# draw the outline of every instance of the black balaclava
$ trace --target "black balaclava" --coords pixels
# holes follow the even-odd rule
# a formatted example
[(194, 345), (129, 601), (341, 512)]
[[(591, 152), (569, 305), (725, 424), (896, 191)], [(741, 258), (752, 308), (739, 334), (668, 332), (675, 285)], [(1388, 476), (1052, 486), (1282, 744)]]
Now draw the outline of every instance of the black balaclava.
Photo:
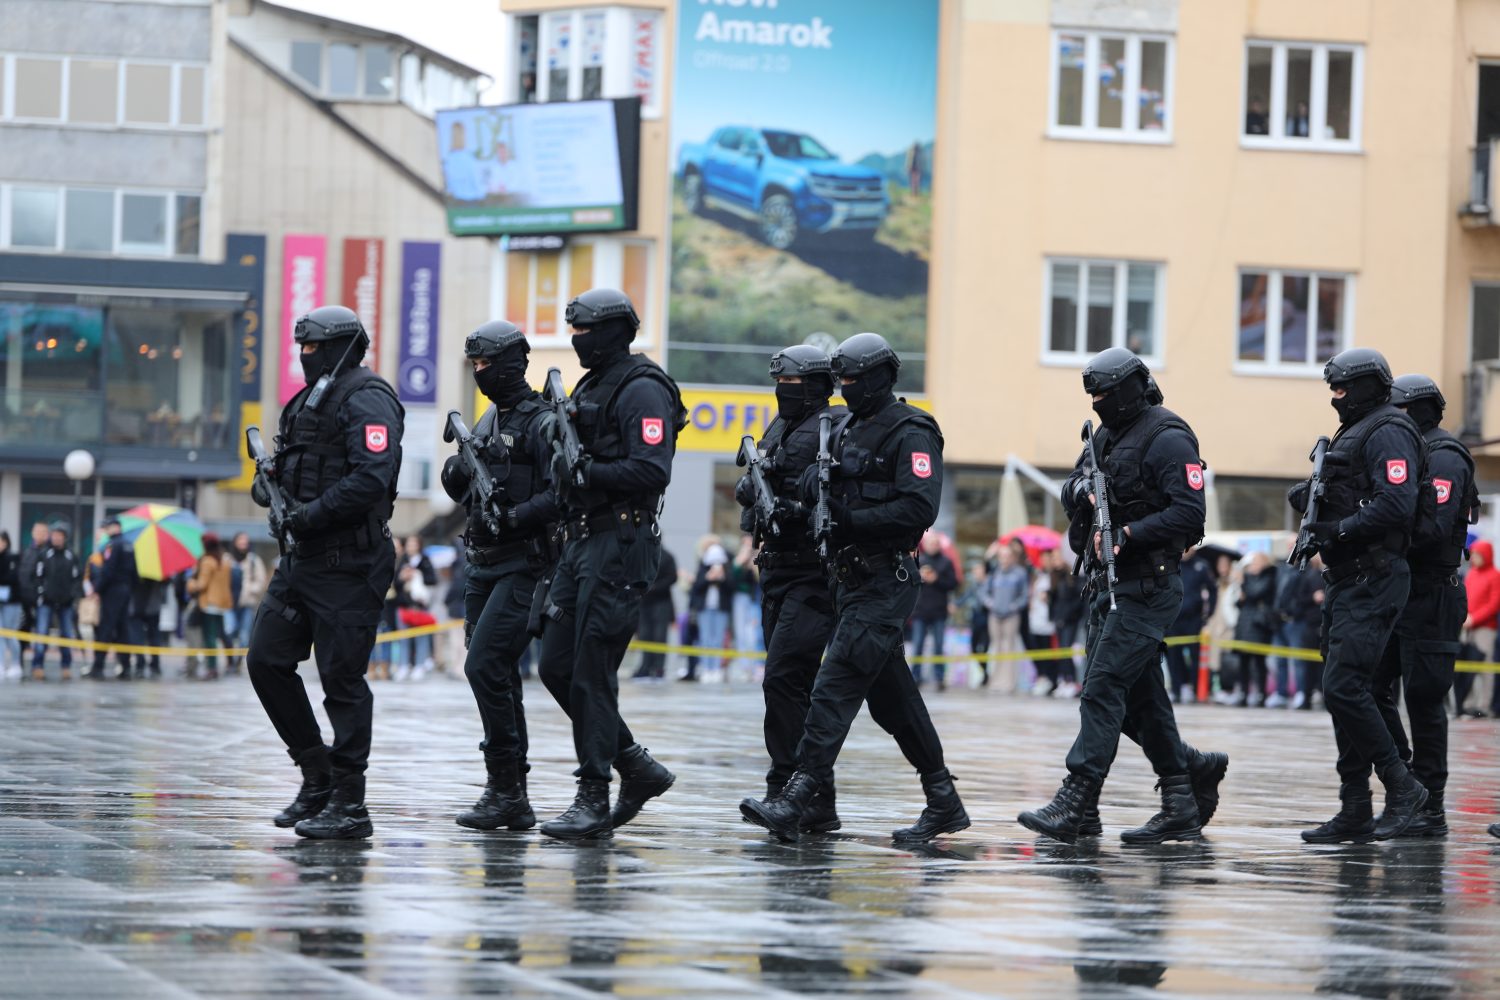
[(1135, 371), (1119, 384), (1104, 394), (1102, 398), (1093, 402), (1092, 407), (1104, 427), (1116, 429), (1129, 423), (1151, 405), (1147, 391), (1147, 380), (1144, 374)]
[(891, 365), (882, 364), (860, 375), (851, 382), (841, 385), (840, 392), (852, 414), (861, 418), (869, 416), (880, 410), (890, 398), (896, 374)]
[(481, 393), (502, 409), (510, 409), (529, 395), (532, 389), (526, 378), (527, 364), (526, 354), (518, 350), (506, 350), (488, 359), (489, 363), (485, 369), (474, 371), (474, 380)]
[(1360, 376), (1340, 384), (1346, 391), (1343, 398), (1331, 397), (1331, 404), (1338, 413), (1342, 425), (1348, 425), (1356, 422), (1389, 400), (1390, 394), (1390, 387), (1374, 374)]
[(324, 374), (332, 371), (348, 350), (349, 358), (343, 365), (344, 370), (357, 364), (363, 356), (363, 350), (356, 352), (350, 349), (355, 339), (352, 335), (318, 342), (316, 352), (298, 355), (306, 382), (310, 385), (314, 383)]
[(586, 327), (577, 328), (581, 331), (572, 336), (572, 346), (581, 364), (585, 369), (606, 368), (629, 355), (629, 344), (634, 338), (634, 331), (628, 321), (621, 317)]
[(824, 407), (832, 393), (831, 382), (824, 376), (808, 376), (800, 383), (777, 383), (775, 390), (779, 417), (788, 423), (796, 421)]
[(1435, 400), (1430, 398), (1423, 398), (1410, 403), (1403, 407), (1406, 413), (1415, 421), (1422, 432), (1427, 433), (1439, 426), (1442, 418), (1442, 411)]

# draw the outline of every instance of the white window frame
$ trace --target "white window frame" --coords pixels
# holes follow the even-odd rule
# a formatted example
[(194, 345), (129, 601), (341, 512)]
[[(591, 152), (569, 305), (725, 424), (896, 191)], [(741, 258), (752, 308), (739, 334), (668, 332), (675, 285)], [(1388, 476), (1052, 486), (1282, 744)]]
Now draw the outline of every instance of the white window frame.
[[(1109, 266), (1115, 269), (1111, 347), (1126, 347), (1126, 313), (1128, 302), (1128, 275), (1130, 265), (1154, 267), (1155, 283), (1153, 306), (1152, 352), (1141, 357), (1153, 368), (1165, 367), (1166, 265), (1164, 261), (1137, 259), (1064, 256), (1046, 256), (1043, 261), (1043, 288), (1041, 330), (1041, 363), (1046, 366), (1077, 368), (1087, 363), (1094, 356), (1086, 347), (1088, 268), (1092, 266)], [(1075, 320), (1074, 345), (1086, 344), (1083, 348), (1070, 351), (1052, 350), (1051, 310), (1053, 286), (1053, 268), (1057, 265), (1075, 265), (1080, 267), (1079, 302)]]
[[(114, 251), (120, 255), (138, 257), (172, 257), (175, 243), (175, 228), (176, 192), (136, 188), (121, 188), (116, 193), (116, 211)], [(142, 243), (127, 243), (124, 238), (123, 223), (123, 200), (126, 195), (160, 197), (165, 201), (163, 242), (156, 247)]]
[(1474, 354), (1474, 328), (1476, 312), (1476, 293), (1481, 288), (1500, 290), (1500, 279), (1486, 279), (1470, 278), (1470, 294), (1468, 298), (1468, 315), (1466, 327), (1466, 339), (1467, 361), (1468, 365), (1481, 364), (1488, 366), (1495, 366), (1500, 365), (1500, 357), (1492, 359), (1475, 359)]
[[(571, 237), (559, 253), (557, 334), (549, 337), (536, 335), (537, 296), (536, 291), (538, 252), (510, 253), (497, 247), (495, 252), (500, 270), (492, 274), (495, 315), (508, 316), (508, 272), (523, 260), (528, 270), (528, 304), (522, 327), (534, 348), (568, 348), (571, 343), (564, 317), (568, 289), (572, 287), (570, 250), (577, 246), (588, 246), (592, 248), (593, 274), (590, 287), (620, 288), (623, 283), (625, 246), (640, 246), (646, 251), (647, 269), (646, 277), (647, 303), (635, 303), (639, 313), (647, 317), (657, 316), (656, 241), (598, 234), (585, 237)], [(633, 350), (648, 350), (656, 347), (651, 324), (644, 321), (632, 345)]]
[[(65, 200), (63, 188), (59, 185), (21, 181), (8, 183), (0, 187), (4, 189), (0, 196), (0, 209), (5, 215), (0, 221), (0, 247), (22, 253), (62, 253), (63, 233), (63, 221), (65, 210)], [(13, 230), (13, 192), (16, 187), (31, 189), (51, 190), (56, 194), (58, 201), (54, 230), (54, 242), (51, 248), (28, 246), (12, 246)]]
[[(1234, 319), (1232, 346), (1232, 367), (1236, 374), (1287, 377), (1321, 378), (1326, 361), (1317, 360), (1318, 299), (1316, 285), (1309, 287), (1307, 362), (1282, 362), (1279, 357), (1281, 342), (1281, 302), (1283, 277), (1303, 277), (1321, 280), (1337, 279), (1344, 281), (1343, 318), (1343, 342), (1336, 347), (1335, 354), (1355, 345), (1355, 305), (1356, 277), (1354, 273), (1302, 268), (1285, 268), (1244, 265), (1235, 270)], [(1265, 361), (1245, 360), (1240, 357), (1241, 288), (1246, 274), (1264, 274), (1267, 278), (1266, 327), (1264, 337)], [(1276, 357), (1272, 358), (1273, 345)]]
[[(546, 54), (555, 34), (551, 19), (565, 14), (570, 18), (570, 44), (568, 50), (568, 91), (565, 100), (582, 100), (583, 75), (583, 19), (585, 15), (603, 13), (605, 23), (604, 54), (601, 77), (601, 99), (617, 99), (636, 95), (632, 77), (634, 42), (633, 22), (636, 17), (655, 15), (652, 28), (655, 72), (651, 94), (642, 99), (642, 119), (659, 119), (662, 114), (665, 52), (662, 38), (664, 18), (661, 11), (621, 6), (591, 5), (568, 9), (524, 12), (510, 16), (507, 30), (512, 57), (518, 55), (519, 34), (514, 19), (524, 16), (538, 16), (536, 103), (547, 103), (551, 97)], [(517, 72), (509, 74), (505, 92), (507, 101), (520, 102), (519, 76)]]
[[(9, 53), (7, 57), (6, 120), (25, 123), (56, 124), (67, 122), (70, 66), (68, 56), (46, 53)], [(24, 116), (15, 112), (16, 98), (16, 59), (57, 60), (60, 68), (59, 112), (56, 118)]]
[[(1363, 86), (1364, 82), (1364, 45), (1356, 43), (1328, 43), (1294, 40), (1247, 38), (1242, 50), (1241, 91), (1239, 110), (1239, 135), (1241, 148), (1299, 151), (1362, 153)], [(1292, 48), (1313, 50), (1309, 100), (1309, 136), (1305, 138), (1285, 136), (1287, 52)], [(1330, 52), (1352, 53), (1350, 109), (1350, 137), (1346, 139), (1324, 138), (1327, 122), (1328, 57)], [(1272, 70), (1268, 108), (1268, 135), (1248, 135), (1244, 129), (1250, 94), (1248, 76), (1250, 51), (1251, 47), (1272, 49)]]
[[(0, 184), (0, 249), (22, 253), (55, 254), (70, 256), (103, 257), (112, 256), (129, 258), (195, 260), (202, 259), (202, 238), (201, 221), (198, 249), (190, 254), (176, 254), (177, 197), (182, 195), (198, 197), (202, 206), (203, 192), (190, 190), (137, 188), (111, 188), (92, 185), (62, 185), (23, 181)], [(66, 228), (67, 194), (68, 190), (85, 190), (109, 192), (112, 196), (110, 251), (78, 251), (65, 248), (64, 241)], [(53, 247), (12, 246), (13, 226), (13, 191), (17, 187), (55, 191), (58, 201)], [(154, 251), (143, 244), (126, 244), (123, 240), (123, 197), (127, 194), (165, 197), (167, 230), (164, 246)]]
[[(117, 80), (116, 118), (113, 122), (73, 122), (68, 116), (68, 105), (72, 56), (59, 53), (0, 53), (0, 73), (5, 77), (4, 100), (0, 102), (0, 121), (34, 124), (64, 125), (74, 129), (208, 132), (210, 69), (209, 63), (193, 61), (110, 56), (97, 57), (78, 54), (75, 58), (93, 61), (111, 61), (116, 64)], [(61, 65), (60, 114), (58, 118), (42, 118), (19, 116), (15, 113), (15, 61), (20, 58), (49, 59), (58, 61)], [(170, 70), (170, 96), (169, 121), (165, 123), (136, 122), (126, 119), (127, 68), (128, 64), (167, 66)], [(197, 124), (182, 124), (181, 116), (182, 71), (185, 67), (203, 70), (203, 86), (202, 103), (205, 121)]]
[[(1169, 34), (1128, 32), (1055, 26), (1051, 33), (1049, 95), (1046, 134), (1049, 138), (1095, 141), (1171, 144), (1175, 122), (1175, 37)], [(1098, 127), (1098, 76), (1100, 41), (1105, 38), (1125, 41), (1126, 76), (1122, 98), (1122, 123), (1120, 128)], [(1164, 74), (1166, 93), (1165, 123), (1162, 129), (1141, 129), (1139, 121), (1139, 97), (1141, 70), (1141, 45), (1144, 41), (1165, 43), (1166, 48)], [(1085, 42), (1082, 120), (1080, 125), (1062, 125), (1057, 122), (1060, 85), (1060, 38), (1065, 35), (1083, 37)]]

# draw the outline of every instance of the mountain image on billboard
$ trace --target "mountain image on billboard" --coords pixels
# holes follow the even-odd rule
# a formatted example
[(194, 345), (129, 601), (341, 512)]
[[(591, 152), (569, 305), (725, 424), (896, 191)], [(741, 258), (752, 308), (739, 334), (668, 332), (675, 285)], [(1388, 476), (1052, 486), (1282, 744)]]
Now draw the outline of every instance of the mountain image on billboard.
[(885, 336), (904, 359), (897, 388), (920, 392), (924, 381), (936, 85), (938, 0), (874, 4), (859, 0), (767, 0), (738, 6), (685, 2), (680, 10), (674, 107), (672, 241), (668, 360), (673, 377), (687, 383), (764, 385), (770, 354), (793, 343), (813, 343), (828, 349), (857, 331), (872, 330)]

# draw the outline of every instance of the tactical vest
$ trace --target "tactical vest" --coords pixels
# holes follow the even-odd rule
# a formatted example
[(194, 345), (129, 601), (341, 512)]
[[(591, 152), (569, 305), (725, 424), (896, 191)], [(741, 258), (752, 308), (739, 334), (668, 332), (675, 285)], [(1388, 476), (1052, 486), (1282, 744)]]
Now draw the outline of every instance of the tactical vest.
[[(773, 419), (759, 445), (765, 454), (766, 479), (777, 498), (797, 499), (800, 477), (817, 459), (820, 417), (825, 411), (833, 415), (830, 439), (830, 451), (852, 416), (846, 408), (823, 406), (790, 425), (779, 416)], [(768, 535), (764, 540), (765, 548), (780, 551), (812, 548), (806, 532), (810, 529), (810, 521), (804, 517), (799, 523), (783, 522), (780, 535)]]
[[(498, 503), (502, 508), (519, 504), (546, 490), (546, 469), (533, 461), (533, 447), (540, 434), (539, 418), (548, 409), (538, 394), (534, 393), (503, 413), (492, 406), (482, 415), (473, 430), (477, 454), (494, 479)], [(474, 503), (468, 507), (466, 540), (470, 546), (484, 549), (514, 539), (498, 539), (489, 529), (478, 504)]]
[[(1161, 434), (1169, 430), (1177, 430), (1186, 434), (1191, 442), (1194, 454), (1202, 465), (1197, 438), (1187, 423), (1172, 411), (1158, 405), (1149, 407), (1134, 421), (1117, 434), (1110, 428), (1100, 428), (1095, 440), (1096, 449), (1109, 481), (1112, 522), (1117, 526), (1124, 526), (1166, 509), (1171, 503), (1170, 497), (1146, 473), (1145, 459), (1152, 445)], [(1180, 561), (1181, 553), (1202, 538), (1201, 525), (1194, 537), (1176, 536), (1168, 538), (1151, 550), (1142, 550), (1138, 547), (1123, 546), (1120, 556), (1121, 570), (1140, 564), (1176, 567)]]
[[(834, 486), (850, 510), (868, 509), (890, 502), (897, 496), (895, 483), (898, 469), (897, 458), (884, 453), (889, 442), (909, 424), (928, 430), (935, 438), (939, 453), (943, 447), (943, 438), (936, 419), (898, 398), (871, 417), (847, 421), (842, 430), (839, 449), (839, 477)], [(914, 550), (928, 525), (903, 535), (896, 535), (889, 538), (890, 547), (906, 551)]]
[[(1389, 424), (1395, 424), (1409, 432), (1415, 445), (1416, 468), (1406, 471), (1419, 485), (1427, 477), (1426, 446), (1416, 425), (1403, 410), (1386, 403), (1353, 424), (1342, 428), (1334, 437), (1327, 454), (1335, 462), (1326, 464), (1326, 489), (1319, 515), (1321, 521), (1341, 521), (1356, 514), (1374, 495), (1376, 485), (1363, 460), (1365, 444), (1374, 431)], [(1324, 560), (1330, 567), (1343, 564), (1371, 549), (1384, 549), (1399, 556), (1405, 554), (1410, 543), (1412, 524), (1403, 528), (1390, 530), (1382, 538), (1360, 539), (1352, 543), (1336, 541), (1324, 547)]]
[[(669, 390), (673, 401), (672, 440), (674, 447), (678, 436), (687, 423), (687, 414), (677, 385), (654, 361), (643, 355), (629, 355), (627, 359), (599, 372), (590, 371), (580, 381), (572, 394), (577, 410), (577, 431), (581, 445), (592, 458), (618, 461), (629, 456), (630, 443), (622, 433), (615, 418), (615, 402), (622, 388), (636, 378), (652, 378)], [(587, 512), (618, 505), (628, 505), (636, 509), (654, 511), (660, 506), (660, 494), (635, 494), (590, 488), (569, 491), (569, 506)]]
[[(280, 484), (293, 499), (305, 503), (318, 499), (349, 473), (351, 468), (344, 430), (338, 424), (337, 413), (356, 390), (371, 388), (385, 393), (400, 407), (395, 391), (386, 381), (367, 368), (355, 367), (340, 374), (332, 383), (317, 410), (309, 411), (304, 405), (312, 386), (304, 387), (289, 403), (281, 418), (281, 431), (277, 441), (276, 465)], [(376, 521), (388, 522), (394, 509), (396, 483), (393, 476), (382, 504), (367, 513)], [(386, 446), (394, 450), (398, 466), (401, 455), (400, 441), (389, 441)], [(361, 523), (362, 518), (340, 523)]]
[[(1428, 473), (1421, 479), (1421, 491), (1409, 558), (1413, 569), (1429, 569), (1447, 573), (1456, 572), (1467, 553), (1468, 526), (1478, 521), (1479, 502), (1473, 458), (1466, 447), (1448, 432), (1437, 426), (1423, 435), (1428, 449)], [(1439, 498), (1439, 487), (1434, 477), (1432, 457), (1439, 451), (1450, 452), (1460, 457), (1467, 473), (1462, 495), (1453, 495), (1454, 483), (1446, 483), (1442, 488), (1448, 492), (1446, 498)], [(1447, 535), (1440, 535), (1437, 517), (1439, 506), (1455, 505), (1453, 521)]]

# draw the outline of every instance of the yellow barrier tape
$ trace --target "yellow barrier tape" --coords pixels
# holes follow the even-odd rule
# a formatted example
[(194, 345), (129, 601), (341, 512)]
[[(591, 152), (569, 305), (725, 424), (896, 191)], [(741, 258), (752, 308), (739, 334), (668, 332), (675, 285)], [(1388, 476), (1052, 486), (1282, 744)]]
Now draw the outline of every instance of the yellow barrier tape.
[[(108, 643), (79, 639), (66, 639), (16, 630), (0, 629), (0, 637), (17, 639), (41, 645), (83, 650), (148, 655), (204, 656), (212, 655), (245, 656), (248, 650), (239, 647), (210, 649), (169, 646), (161, 647)], [(1029, 660), (1035, 662), (1067, 659), (1085, 655), (1082, 645), (1026, 651), (924, 655), (908, 658), (910, 664), (943, 664), (982, 661), (988, 664)], [(1211, 642), (1206, 636), (1182, 635), (1165, 638), (1165, 646), (1177, 646), (1198, 643), (1207, 647), (1321, 663), (1319, 650), (1275, 645), (1228, 639)], [(628, 648), (635, 651), (716, 659), (744, 659), (765, 660), (765, 651), (677, 645), (632, 639)], [(464, 622), (454, 619), (430, 625), (383, 632), (377, 636), (376, 645), (447, 631), (461, 627)], [(1458, 672), (1500, 674), (1500, 663), (1477, 661), (1456, 661), (1455, 668)]]

